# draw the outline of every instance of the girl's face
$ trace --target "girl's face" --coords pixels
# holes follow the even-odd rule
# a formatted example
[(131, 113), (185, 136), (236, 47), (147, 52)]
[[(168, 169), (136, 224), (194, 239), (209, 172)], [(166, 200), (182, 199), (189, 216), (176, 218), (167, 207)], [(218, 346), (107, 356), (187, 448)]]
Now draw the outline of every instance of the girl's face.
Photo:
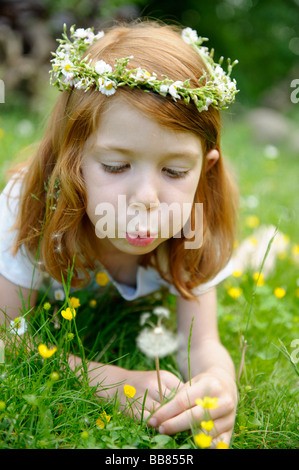
[(203, 155), (201, 141), (197, 136), (191, 133), (173, 131), (156, 123), (119, 97), (113, 97), (106, 112), (102, 115), (100, 124), (96, 132), (87, 140), (82, 166), (82, 170), (87, 192), (87, 215), (94, 226), (99, 251), (112, 252), (120, 252), (135, 255), (142, 255), (153, 250), (166, 240), (181, 232), (190, 215), (195, 194), (201, 172)]

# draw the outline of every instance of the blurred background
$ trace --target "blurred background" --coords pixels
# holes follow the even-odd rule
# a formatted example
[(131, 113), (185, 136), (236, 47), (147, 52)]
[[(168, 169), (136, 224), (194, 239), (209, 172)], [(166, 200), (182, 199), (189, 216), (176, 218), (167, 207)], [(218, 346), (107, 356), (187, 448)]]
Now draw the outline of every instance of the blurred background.
[(185, 0), (185, 2), (135, 0), (0, 0), (0, 79), (2, 83), (2, 103), (0, 98), (0, 190), (5, 183), (5, 172), (15, 158), (24, 158), (25, 154), (19, 152), (40, 137), (58, 92), (49, 86), (49, 60), (57, 45), (56, 38), (60, 37), (64, 22), (68, 26), (87, 27), (94, 26), (96, 32), (112, 24), (114, 20), (128, 20), (143, 17), (156, 18), (196, 29), (198, 34), (209, 38), (209, 47), (215, 48), (216, 61), (222, 56), (239, 60), (239, 65), (234, 68), (233, 75), (237, 80), (240, 91), (235, 104), (223, 114), (224, 129), (223, 134), (224, 151), (234, 166), (241, 190), (241, 214), (258, 216), (262, 223), (280, 225), (289, 235), (298, 239), (298, 217), (299, 93), (299, 0)]

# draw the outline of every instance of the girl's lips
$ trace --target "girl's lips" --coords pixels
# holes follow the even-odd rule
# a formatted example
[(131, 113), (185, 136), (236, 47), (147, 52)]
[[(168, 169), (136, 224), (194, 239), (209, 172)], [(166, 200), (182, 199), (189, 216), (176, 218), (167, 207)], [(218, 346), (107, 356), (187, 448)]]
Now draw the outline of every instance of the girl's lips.
[(142, 236), (135, 234), (130, 234), (126, 233), (126, 239), (131, 245), (138, 246), (146, 246), (152, 243), (156, 238), (156, 236), (150, 236), (144, 235), (146, 236)]

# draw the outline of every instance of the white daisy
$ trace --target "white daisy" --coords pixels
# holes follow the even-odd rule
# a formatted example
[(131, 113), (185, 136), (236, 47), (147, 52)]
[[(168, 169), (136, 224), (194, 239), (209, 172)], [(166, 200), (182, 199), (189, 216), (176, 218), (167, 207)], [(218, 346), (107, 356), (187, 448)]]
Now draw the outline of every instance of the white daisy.
[(177, 89), (184, 86), (182, 81), (177, 81), (170, 85), (168, 91), (169, 93), (174, 99), (176, 102), (176, 99), (180, 99), (182, 97), (177, 93)]
[(182, 37), (184, 41), (188, 44), (195, 43), (198, 41), (198, 36), (196, 31), (191, 29), (192, 28), (188, 27), (182, 30)]
[(112, 71), (112, 67), (104, 61), (102, 60), (100, 60), (96, 62), (94, 67), (97, 74), (102, 75), (106, 73), (111, 73)]
[(83, 28), (79, 28), (77, 29), (76, 29), (74, 33), (74, 37), (79, 38), (77, 39), (82, 39), (86, 38), (87, 34), (88, 34), (88, 30), (87, 30)]
[(114, 81), (107, 79), (100, 78), (99, 83), (99, 91), (103, 94), (107, 96), (109, 96), (113, 95), (116, 91), (116, 85)]
[(27, 330), (27, 325), (26, 320), (22, 317), (18, 317), (16, 318), (10, 322), (11, 330), (12, 333), (17, 334), (20, 336), (24, 334)]
[(54, 293), (54, 296), (56, 300), (62, 300), (62, 302), (65, 298), (65, 294), (63, 290), (64, 289), (56, 289)]

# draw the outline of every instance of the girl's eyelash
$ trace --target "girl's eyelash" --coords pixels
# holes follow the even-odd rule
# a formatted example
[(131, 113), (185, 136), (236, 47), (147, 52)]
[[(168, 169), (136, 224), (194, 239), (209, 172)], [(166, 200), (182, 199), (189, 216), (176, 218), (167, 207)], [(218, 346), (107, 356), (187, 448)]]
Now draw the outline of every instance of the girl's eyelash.
[[(129, 168), (129, 164), (119, 165), (109, 165), (102, 163), (102, 166), (104, 170), (110, 173), (120, 173)], [(185, 177), (188, 173), (188, 169), (187, 171), (181, 171), (170, 168), (163, 168), (163, 170), (169, 177), (174, 178), (181, 178)]]
[(188, 170), (184, 171), (175, 170), (170, 168), (164, 168), (163, 170), (172, 178), (182, 178), (188, 175)]
[(102, 166), (104, 170), (110, 173), (119, 173), (128, 168), (129, 166), (128, 164), (120, 165), (107, 165), (103, 163), (102, 162)]

